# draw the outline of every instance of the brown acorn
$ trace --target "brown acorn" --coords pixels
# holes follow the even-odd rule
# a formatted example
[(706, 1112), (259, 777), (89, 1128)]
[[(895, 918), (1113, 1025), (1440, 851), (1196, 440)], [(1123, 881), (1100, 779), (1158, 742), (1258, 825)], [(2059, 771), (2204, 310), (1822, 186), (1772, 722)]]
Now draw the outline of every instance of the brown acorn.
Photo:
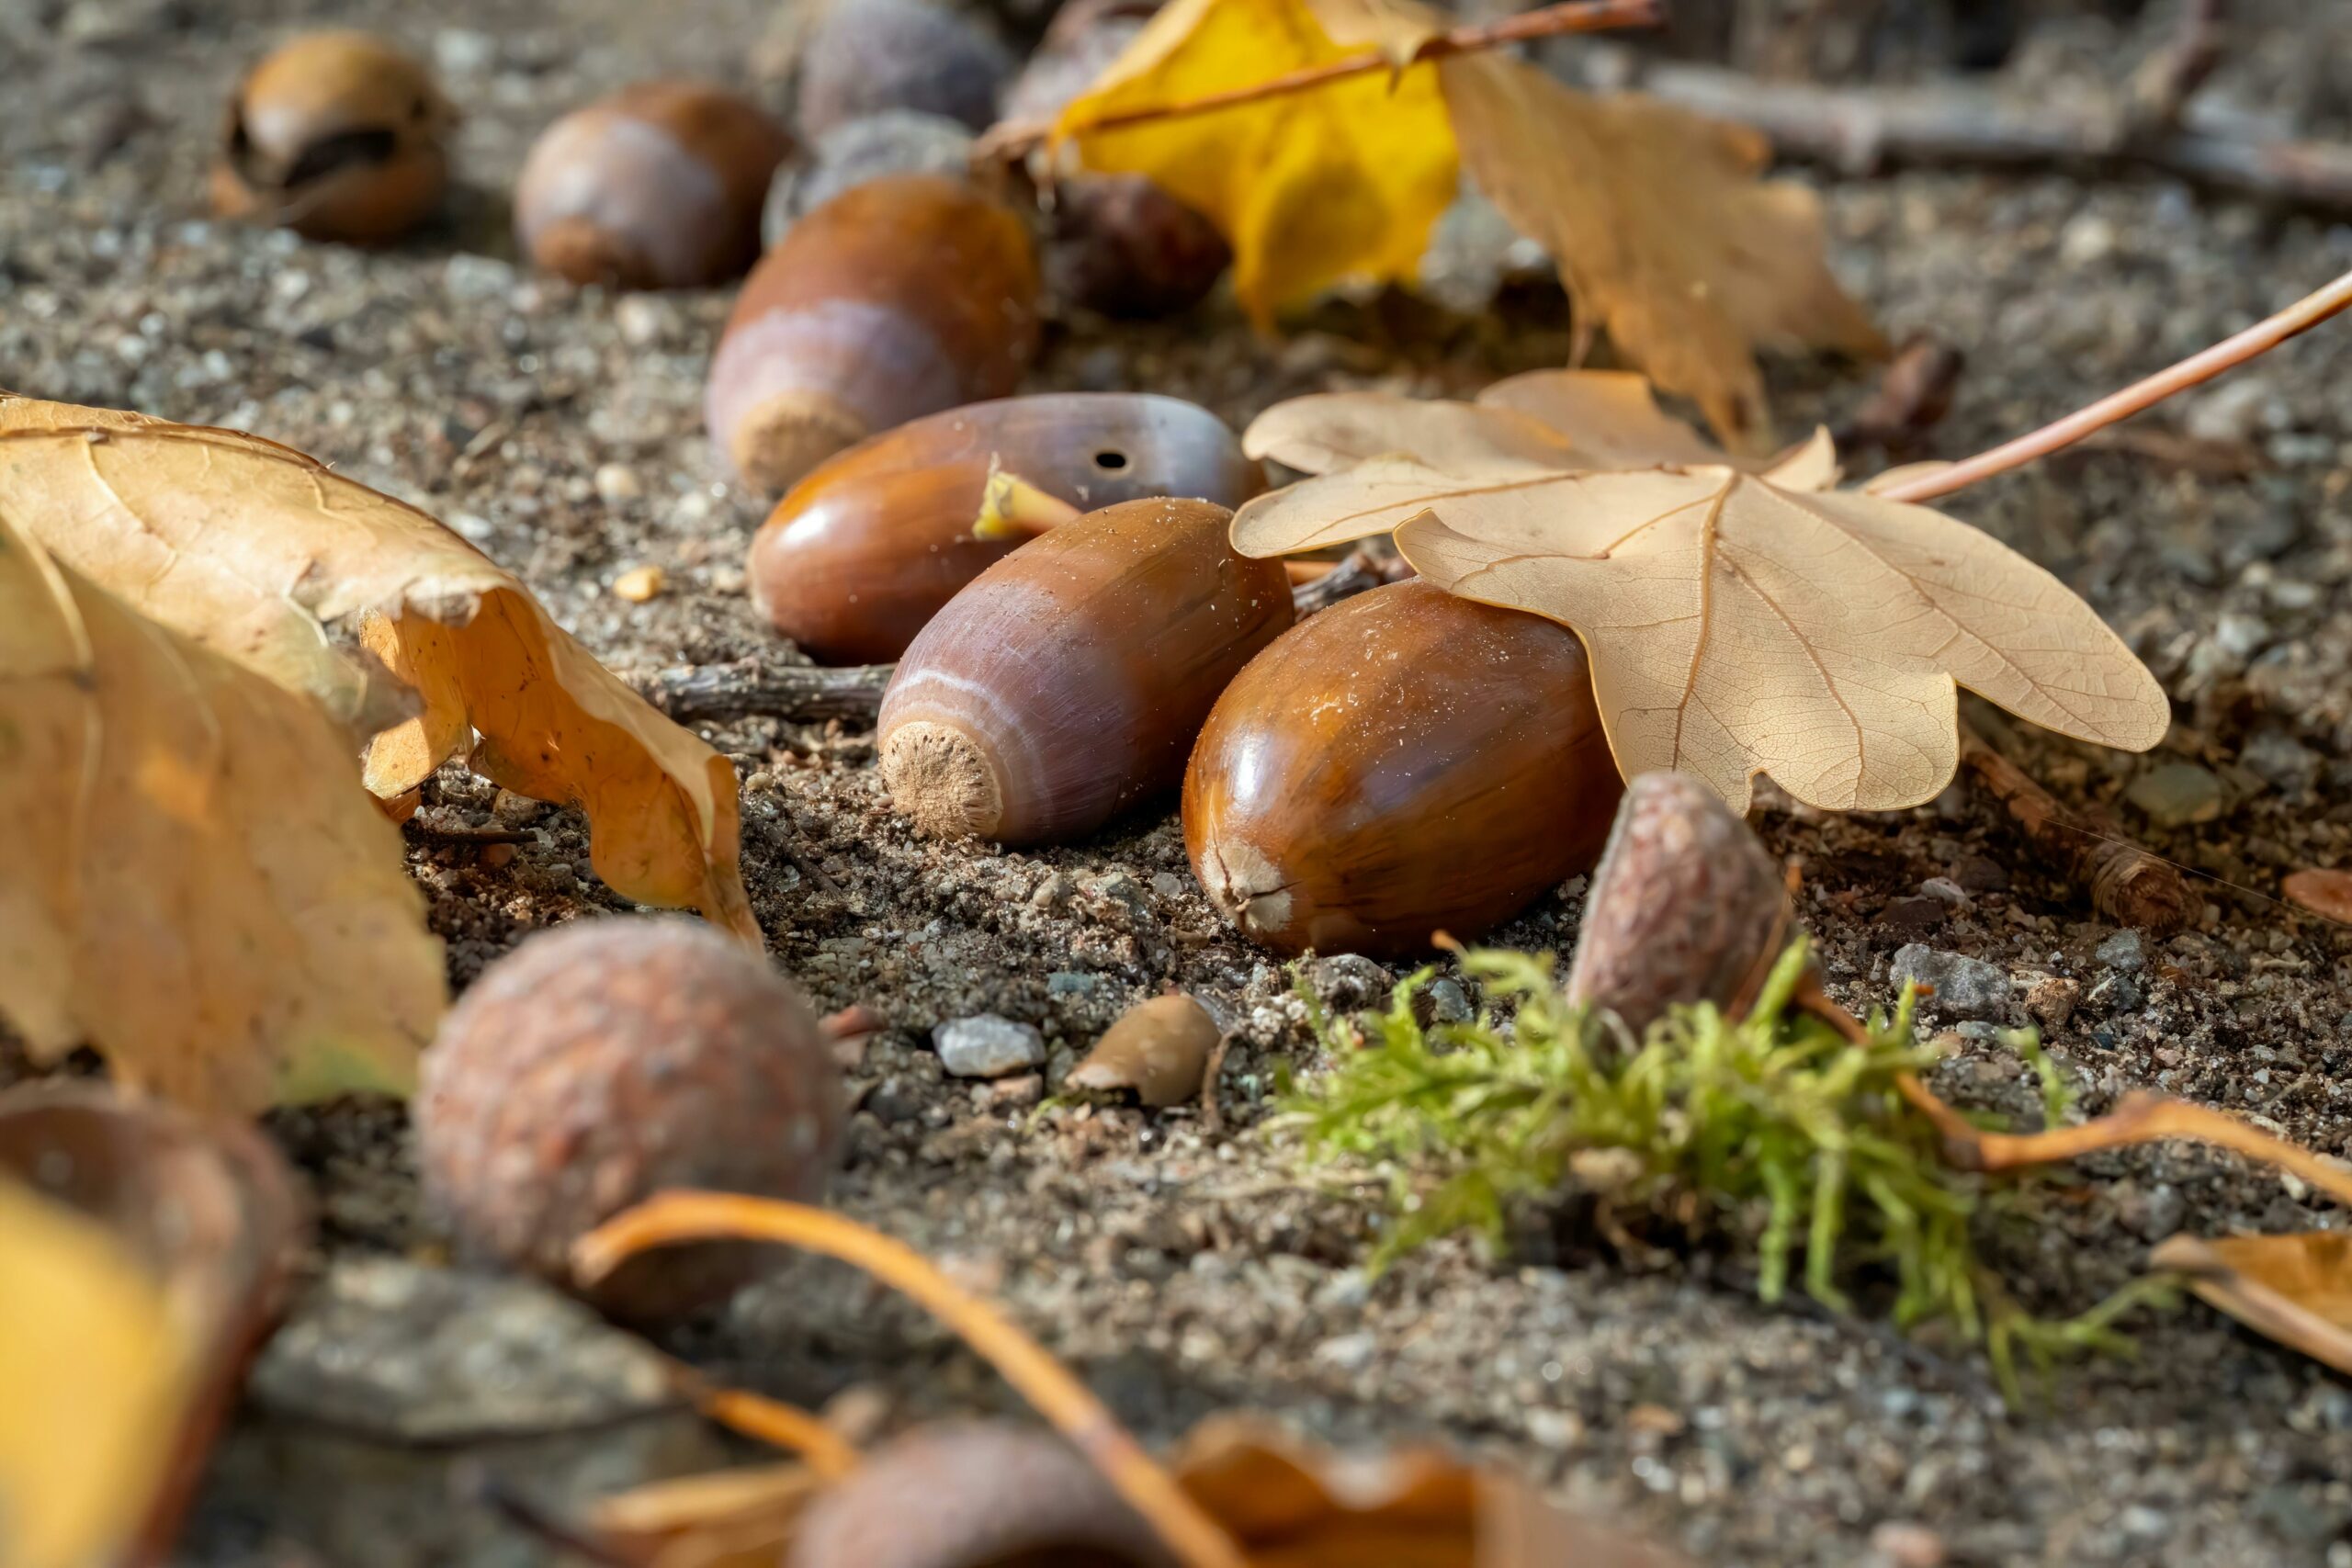
[(1025, 227), (1011, 209), (956, 179), (906, 173), (877, 178), (850, 189), (801, 218), (754, 268), (728, 322), (710, 368), (705, 405), (712, 438), (747, 484), (779, 494), (825, 458), (870, 434), (918, 416), (1012, 393), (1036, 348), (1038, 271)]
[(1145, 318), (1183, 311), (1208, 295), (1231, 262), (1231, 250), (1210, 220), (1140, 175), (1080, 175), (1058, 183), (1043, 263), (1047, 288), (1056, 299), (1116, 318)]
[(1013, 64), (1011, 54), (995, 36), (971, 16), (923, 0), (829, 0), (813, 22), (797, 67), (797, 121), (803, 134), (813, 139), (849, 120), (890, 110), (912, 110), (951, 118), (978, 131), (995, 120), (999, 93)]
[(541, 135), (526, 162), (515, 192), (515, 220), (521, 245), (537, 264), (574, 281), (633, 288), (692, 288), (718, 284), (741, 275), (759, 254), (761, 213), (772, 178), (793, 145), (787, 134), (757, 107), (718, 87), (685, 80), (637, 83), (559, 119)]
[(1675, 1006), (1710, 1000), (1728, 1013), (1740, 1014), (1755, 998), (1796, 928), (1793, 906), (1776, 867), (1752, 831), (1711, 789), (1690, 775), (1660, 771), (1638, 776), (1628, 787), (1590, 887), (1566, 995), (1617, 1013), (1636, 1033)]
[(321, 32), (297, 37), (266, 57), (245, 77), (231, 105), (210, 182), (211, 203), (220, 215), (292, 228), (313, 240), (384, 243), (411, 230), (438, 206), (449, 175), (446, 141), (457, 117), (421, 62), (384, 39), (361, 32)]
[[(1158, 495), (1185, 495), (1235, 507), (1262, 488), (1262, 470), (1214, 414), (1177, 399), (1134, 393), (1057, 393), (973, 404), (910, 422), (850, 448), (811, 472), (785, 497), (755, 536), (748, 560), (753, 599), (776, 628), (821, 662), (869, 662), (896, 659), (928, 621), (964, 586), (1046, 524), (1115, 502)], [(994, 480), (995, 525), (976, 534)]]
[(1175, 787), (1199, 726), (1233, 674), (1293, 621), (1287, 575), (1279, 561), (1246, 559), (1230, 549), (1227, 509), (1196, 500), (1128, 501), (1050, 529), (983, 572), (914, 638), (884, 696), (877, 731), (881, 767), (895, 806), (928, 834), (978, 836), (1010, 844), (1065, 841), (1092, 831), (1122, 810)]
[(1462, 600), (1426, 581), (1411, 580), (1371, 590), (1309, 618), (1275, 642), (1227, 687), (1201, 735), (1184, 780), (1183, 820), (1189, 854), (1206, 892), (1245, 934), (1277, 950), (1409, 956), (1427, 951), (1436, 931), (1473, 938), (1594, 862), (1622, 788), (1591, 693), (1589, 661), (1574, 633), (1540, 616)]
[[(797, 991), (757, 956), (707, 927), (681, 918), (586, 920), (536, 935), (488, 968), (451, 1010), (425, 1058), (416, 1111), (418, 1155), (429, 1195), (449, 1219), (465, 1253), (571, 1284), (569, 1252), (575, 1240), (622, 1210), (667, 1188), (701, 1188), (812, 1202), (822, 1194), (836, 1156), (844, 1114), (828, 1036)], [(605, 1312), (633, 1322), (670, 1319), (729, 1294), (762, 1266), (756, 1247), (714, 1243), (644, 1255), (597, 1284), (589, 1296)]]

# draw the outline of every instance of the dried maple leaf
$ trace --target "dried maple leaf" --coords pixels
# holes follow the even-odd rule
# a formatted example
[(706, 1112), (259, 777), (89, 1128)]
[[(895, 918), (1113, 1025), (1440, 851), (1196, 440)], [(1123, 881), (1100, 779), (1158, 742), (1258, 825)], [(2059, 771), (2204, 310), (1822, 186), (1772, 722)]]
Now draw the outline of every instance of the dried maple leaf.
[(103, 1092), (40, 1085), (0, 1097), (0, 1299), (7, 1303), (0, 1363), (0, 1560), (14, 1568), (139, 1568), (166, 1561), (177, 1517), (199, 1474), (213, 1429), (233, 1398), (243, 1363), (275, 1310), (301, 1227), (300, 1209), (282, 1163), (259, 1135), (237, 1124), (204, 1125), (164, 1108), (131, 1105)]
[[(33, 400), (0, 398), (0, 516), (41, 541), (57, 558), (157, 620), (368, 729), (365, 782), (380, 799), (397, 800), (470, 742), (476, 769), (519, 795), (579, 805), (591, 819), (593, 865), (609, 886), (643, 903), (695, 907), (752, 941), (758, 936), (739, 876), (736, 784), (728, 761), (647, 705), (564, 632), (516, 580), (426, 514), (337, 475), (306, 456), (250, 435)], [(386, 724), (369, 699), (390, 675), (413, 712)]]
[(1769, 440), (1770, 420), (1755, 350), (1823, 347), (1869, 356), (1884, 353), (1885, 341), (1827, 269), (1818, 199), (1802, 186), (1756, 178), (1770, 159), (1769, 142), (1753, 130), (1717, 123), (1639, 95), (1599, 96), (1577, 92), (1526, 64), (1489, 55), (1457, 55), (1437, 65), (1466, 171), (1509, 220), (1550, 252), (1572, 297), (1628, 359), (1665, 389), (1692, 397), (1724, 439), (1750, 450)]
[(2199, 1297), (2260, 1334), (2347, 1375), (2352, 1375), (2352, 1230), (2211, 1239), (2177, 1235), (2156, 1247), (2150, 1259), (2152, 1268), (2183, 1273)]
[(363, 1088), (404, 1093), (447, 998), (440, 945), (424, 929), (423, 901), (402, 866), (398, 833), (360, 790), (348, 739), (312, 703), (140, 615), (62, 566), (9, 521), (20, 509), (0, 503), (0, 1009), (43, 1061), (87, 1041), (109, 1056), (120, 1079), (187, 1104), (237, 1112)]
[(1171, 0), (1086, 92), (1062, 110), (1055, 134), (1073, 140), (1085, 164), (1100, 170), (1144, 174), (1212, 220), (1233, 248), (1236, 294), (1262, 328), (1277, 309), (1299, 302), (1340, 277), (1404, 278), (1415, 272), (1436, 220), (1456, 197), (1459, 182), (1455, 147), (1434, 72), (1430, 66), (1344, 78), (1315, 91), (1265, 98), (1216, 111), (1098, 130), (1089, 128), (1116, 113), (1248, 85), (1293, 70), (1331, 62), (1372, 46), (1409, 55), (1427, 26), (1368, 0)]
[[(1493, 411), (1456, 404), (1422, 431), (1419, 451), (1376, 457), (1247, 503), (1233, 520), (1233, 543), (1246, 556), (1287, 554), (1390, 531), (1416, 570), (1462, 596), (1544, 615), (1577, 630), (1591, 656), (1600, 710), (1622, 773), (1691, 772), (1741, 810), (1760, 772), (1806, 803), (1837, 809), (1893, 809), (1932, 798), (1958, 763), (1956, 685), (1963, 684), (2035, 723), (2102, 744), (2143, 750), (2161, 739), (2170, 716), (2163, 689), (2091, 609), (2046, 571), (1982, 532), (1928, 509), (1859, 491), (1834, 491), (1836, 455), (1821, 435), (1758, 475), (1720, 461), (1621, 472), (1563, 468), (1510, 449), (1524, 428), (1490, 418), (1463, 441), (1460, 426)], [(1656, 461), (1696, 435), (1663, 419), (1628, 421), (1617, 393), (1617, 420), (1590, 442), (1596, 462)], [(1408, 417), (1318, 426), (1325, 457), (1416, 437)], [(1306, 425), (1281, 406), (1265, 415), (1304, 453)], [(1577, 387), (1576, 373), (1555, 373), (1555, 411)]]

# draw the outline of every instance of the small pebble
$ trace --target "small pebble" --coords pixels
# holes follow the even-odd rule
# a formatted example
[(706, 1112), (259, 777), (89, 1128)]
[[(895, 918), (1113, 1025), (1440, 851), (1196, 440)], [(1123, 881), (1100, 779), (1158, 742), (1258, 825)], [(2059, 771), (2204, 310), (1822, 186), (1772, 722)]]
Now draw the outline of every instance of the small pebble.
[(1956, 881), (1947, 877), (1938, 876), (1928, 878), (1920, 884), (1919, 892), (1925, 896), (1959, 909), (1967, 909), (1973, 906), (1973, 900), (1968, 892)]
[(1871, 1550), (1891, 1568), (1941, 1568), (1948, 1561), (1947, 1550), (1939, 1536), (1925, 1525), (1905, 1521), (1886, 1521), (1873, 1529), (1871, 1538)]
[(965, 1077), (1001, 1077), (1044, 1065), (1047, 1057), (1042, 1034), (1035, 1027), (990, 1013), (950, 1021), (936, 1027), (933, 1034), (933, 1045), (946, 1072)]
[(595, 470), (593, 481), (597, 494), (608, 505), (617, 506), (639, 499), (643, 493), (643, 486), (636, 471), (625, 464), (606, 462)]
[(622, 572), (613, 582), (612, 591), (616, 596), (633, 604), (646, 603), (658, 596), (666, 586), (666, 575), (659, 566), (642, 566)]
[(2215, 821), (2222, 816), (2226, 797), (2221, 780), (2209, 770), (2191, 762), (2177, 761), (2161, 763), (2137, 775), (2125, 791), (2126, 797), (2159, 828), (2176, 828)]
[(2124, 930), (2112, 934), (2098, 944), (2094, 954), (2098, 962), (2119, 971), (2136, 972), (2145, 967), (2146, 959), (2142, 933), (2135, 930)]
[(1919, 942), (1899, 948), (1889, 969), (1889, 983), (1899, 987), (1907, 981), (1935, 987), (1934, 995), (1922, 1000), (1923, 1010), (1948, 1018), (1995, 1021), (2005, 1020), (2011, 998), (2012, 982), (2003, 971), (1982, 960), (1933, 949)]
[(2244, 748), (2239, 760), (2245, 768), (2291, 798), (2308, 794), (2316, 784), (2324, 763), (2323, 757), (2280, 728), (2267, 727), (2256, 732)]
[(1462, 987), (1453, 979), (1441, 977), (1431, 982), (1423, 994), (1429, 998), (1434, 1021), (1443, 1024), (1457, 1024), (1469, 1022), (1475, 1015), (1471, 1004)]

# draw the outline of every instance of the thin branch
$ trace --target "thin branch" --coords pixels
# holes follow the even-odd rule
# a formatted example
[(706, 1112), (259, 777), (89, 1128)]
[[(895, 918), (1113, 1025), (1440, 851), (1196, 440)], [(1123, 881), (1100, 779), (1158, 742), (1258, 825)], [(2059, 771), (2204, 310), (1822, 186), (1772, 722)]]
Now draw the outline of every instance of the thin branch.
[(2201, 904), (2173, 863), (2141, 848), (2124, 837), (2115, 824), (2099, 816), (2081, 824), (2042, 786), (1965, 722), (1960, 728), (1962, 761), (2003, 804), (2034, 848), (2087, 887), (2092, 905), (2099, 913), (2121, 924), (2143, 928), (2158, 936), (2184, 929), (2195, 917)]
[(1082, 1453), (1164, 1540), (1185, 1568), (1245, 1568), (1243, 1557), (1229, 1537), (1136, 1442), (1087, 1388), (994, 1306), (952, 1282), (916, 1250), (845, 1217), (807, 1205), (721, 1193), (674, 1191), (658, 1195), (600, 1226), (573, 1245), (572, 1262), (582, 1282), (594, 1283), (639, 1250), (685, 1242), (720, 1238), (766, 1240), (841, 1259), (910, 1297), (986, 1359)]
[[(1570, 0), (1485, 24), (1461, 27), (1431, 36), (1418, 46), (1408, 64), (1557, 35), (1657, 26), (1663, 14), (1659, 0)], [(1155, 120), (1193, 116), (1309, 89), (1354, 75), (1400, 69), (1388, 53), (1375, 50), (1321, 65), (1305, 68), (1260, 82), (1170, 103), (1141, 106), (1110, 113), (1080, 128), (1081, 135)], [(1018, 158), (1054, 134), (1053, 122), (1032, 120), (1004, 122), (988, 131), (975, 150), (975, 161)]]
[(2156, 374), (2036, 430), (1962, 462), (1926, 472), (1876, 493), (1899, 502), (1923, 502), (1945, 495), (2051, 454), (2252, 359), (2352, 307), (2352, 273), (2347, 273), (2281, 311)]

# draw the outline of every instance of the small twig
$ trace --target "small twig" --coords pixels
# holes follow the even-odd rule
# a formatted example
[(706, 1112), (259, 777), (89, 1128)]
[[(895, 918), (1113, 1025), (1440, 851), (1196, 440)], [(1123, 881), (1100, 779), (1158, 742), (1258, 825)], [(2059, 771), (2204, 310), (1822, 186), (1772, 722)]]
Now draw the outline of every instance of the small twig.
[(1939, 497), (2051, 454), (2187, 389), (2212, 378), (2315, 327), (2352, 305), (2352, 273), (2346, 274), (2281, 311), (2167, 368), (2032, 432), (1959, 463), (1924, 474), (1878, 492), (1890, 500), (1917, 502)]
[(1906, 342), (1881, 374), (1876, 389), (1833, 435), (1841, 453), (1871, 446), (1900, 457), (1915, 450), (1923, 436), (1947, 414), (1966, 358), (1960, 350), (1930, 335), (1919, 335)]
[(1716, 68), (1677, 64), (1653, 67), (1637, 83), (1647, 93), (1712, 118), (1745, 124), (1763, 132), (1781, 156), (1821, 163), (1848, 175), (1871, 174), (1887, 164), (2076, 170), (2147, 169), (2222, 192), (2280, 201), (2337, 215), (2352, 212), (2352, 145), (2289, 140), (2257, 140), (2161, 125), (2135, 135), (2132, 106), (2097, 97), (2082, 103), (2004, 97), (1981, 87), (1829, 88), (1812, 84), (1770, 84)]
[(2222, 59), (2221, 0), (2187, 0), (2172, 44), (2153, 58), (2132, 77), (2127, 88), (2123, 134), (2126, 145), (2143, 141), (2177, 127), (2188, 100), (2210, 76)]
[(707, 1418), (747, 1437), (796, 1454), (818, 1475), (831, 1481), (849, 1474), (862, 1461), (857, 1449), (820, 1418), (796, 1406), (745, 1391), (720, 1387), (684, 1364), (673, 1364), (672, 1380)]
[[(676, 667), (634, 680), (635, 686), (657, 709), (681, 723), (721, 724), (755, 716), (795, 722), (820, 722), (830, 719), (872, 723), (896, 667), (890, 663), (834, 667), (771, 665), (755, 659), (727, 664)], [(1311, 581), (1293, 588), (1295, 612), (1300, 618), (1410, 572), (1399, 560), (1359, 550)], [(830, 880), (803, 867), (804, 874), (831, 891)]]
[(2078, 821), (2042, 786), (1965, 722), (1960, 729), (1962, 761), (2003, 804), (2032, 845), (2087, 887), (2094, 908), (2110, 919), (2163, 936), (2185, 928), (2196, 917), (2201, 903), (2173, 863), (2130, 842), (2103, 815)]
[(985, 1359), (1071, 1442), (1157, 1532), (1185, 1568), (1246, 1568), (1234, 1541), (1143, 1449), (1086, 1387), (995, 1307), (953, 1282), (914, 1249), (836, 1213), (805, 1205), (719, 1193), (672, 1190), (628, 1210), (574, 1243), (571, 1262), (582, 1283), (594, 1283), (638, 1251), (687, 1241), (752, 1238), (790, 1246), (845, 1261), (913, 1299)]
[[(1461, 27), (1430, 37), (1419, 45), (1408, 64), (1553, 36), (1656, 26), (1663, 16), (1658, 0), (1571, 0), (1485, 24)], [(1078, 129), (1082, 135), (1148, 121), (1194, 116), (1279, 96), (1307, 90), (1351, 76), (1399, 68), (1385, 51), (1374, 50), (1321, 65), (1305, 68), (1262, 81), (1170, 103), (1140, 106), (1107, 114)], [(973, 154), (976, 162), (1017, 159), (1054, 134), (1053, 122), (1032, 120), (1001, 122), (982, 137)]]

